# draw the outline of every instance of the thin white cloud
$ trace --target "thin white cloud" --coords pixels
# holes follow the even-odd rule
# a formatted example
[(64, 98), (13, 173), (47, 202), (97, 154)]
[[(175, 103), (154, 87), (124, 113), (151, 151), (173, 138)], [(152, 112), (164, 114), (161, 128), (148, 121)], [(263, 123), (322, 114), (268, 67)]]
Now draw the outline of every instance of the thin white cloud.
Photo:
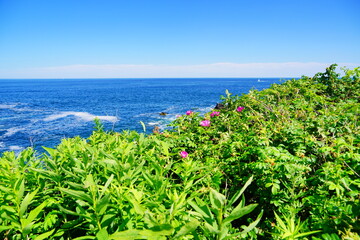
[[(293, 77), (300, 77), (303, 75), (312, 76), (318, 72), (322, 72), (332, 63), (326, 63), (310, 62), (306, 63), (296, 62), (287, 62), (283, 63), (220, 63), (196, 65), (131, 65), (127, 64), (113, 65), (78, 65), (60, 66), (37, 68), (21, 69), (12, 71), (0, 70), (0, 78), (162, 78), (160, 77), (169, 78), (202, 77)], [(339, 66), (345, 66), (349, 68), (360, 66), (358, 63), (338, 63)]]

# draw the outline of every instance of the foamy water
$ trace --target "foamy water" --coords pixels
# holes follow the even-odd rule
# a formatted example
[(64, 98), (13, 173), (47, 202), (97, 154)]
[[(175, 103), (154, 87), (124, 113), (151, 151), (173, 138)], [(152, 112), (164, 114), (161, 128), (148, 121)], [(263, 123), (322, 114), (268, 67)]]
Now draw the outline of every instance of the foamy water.
[(0, 109), (11, 109), (17, 106), (15, 105), (17, 104), (0, 104)]
[(97, 119), (105, 121), (114, 122), (118, 121), (118, 118), (115, 116), (96, 116), (86, 112), (73, 112), (69, 111), (71, 112), (63, 112), (58, 114), (54, 114), (49, 116), (42, 120), (47, 121), (52, 121), (70, 116), (74, 116), (84, 121), (93, 121), (96, 119)]
[(9, 137), (17, 133), (18, 132), (23, 131), (26, 129), (22, 127), (11, 127), (13, 128), (6, 129), (5, 135), (4, 133), (1, 137), (0, 135), (0, 139), (1, 138)]

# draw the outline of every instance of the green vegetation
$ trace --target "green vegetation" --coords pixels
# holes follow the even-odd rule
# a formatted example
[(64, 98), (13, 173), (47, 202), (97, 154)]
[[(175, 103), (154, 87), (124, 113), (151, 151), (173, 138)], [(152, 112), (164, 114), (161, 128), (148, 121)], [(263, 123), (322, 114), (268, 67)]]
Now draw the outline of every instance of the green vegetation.
[(66, 139), (55, 149), (46, 148), (47, 153), (39, 156), (30, 148), (16, 155), (12, 152), (5, 152), (0, 158), (0, 239), (113, 239), (117, 240), (136, 239), (307, 239), (319, 240), (359, 239), (360, 223), (360, 68), (350, 70), (344, 69), (344, 76), (340, 77), (335, 71), (336, 65), (331, 65), (325, 72), (316, 74), (313, 78), (303, 77), (298, 80), (291, 80), (262, 91), (252, 90), (247, 94), (234, 96), (227, 92), (223, 99), (223, 108), (202, 116), (190, 111), (173, 122), (171, 130), (149, 135), (127, 131), (122, 133), (106, 132), (97, 120), (94, 133), (87, 139), (76, 138)]

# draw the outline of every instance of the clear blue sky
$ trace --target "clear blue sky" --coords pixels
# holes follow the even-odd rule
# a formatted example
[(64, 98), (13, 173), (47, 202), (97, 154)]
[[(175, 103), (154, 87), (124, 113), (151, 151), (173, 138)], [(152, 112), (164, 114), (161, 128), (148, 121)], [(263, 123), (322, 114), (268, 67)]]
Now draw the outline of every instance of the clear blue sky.
[[(250, 74), (245, 68), (254, 71), (254, 76), (292, 74), (288, 70), (294, 67), (294, 76), (298, 70), (311, 71), (331, 63), (345, 63), (351, 66), (360, 65), (360, 0), (200, 0), (28, 0), (0, 0), (0, 78), (67, 77), (140, 77), (169, 76), (173, 77), (194, 76), (246, 76)], [(272, 72), (275, 67), (278, 72)]]

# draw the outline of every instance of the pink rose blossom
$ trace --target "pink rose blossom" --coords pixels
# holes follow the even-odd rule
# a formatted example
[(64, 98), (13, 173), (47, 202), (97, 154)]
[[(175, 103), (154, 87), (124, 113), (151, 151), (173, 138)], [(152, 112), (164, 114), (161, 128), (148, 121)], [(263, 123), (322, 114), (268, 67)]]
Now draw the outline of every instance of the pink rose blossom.
[(220, 112), (215, 111), (210, 114), (211, 117), (218, 116), (219, 116)]
[(203, 120), (205, 121), (201, 121), (200, 124), (202, 126), (206, 127), (210, 126), (210, 120)]
[(189, 110), (186, 112), (186, 115), (190, 115), (193, 114), (193, 111)]
[(188, 155), (189, 154), (185, 151), (181, 151), (180, 154), (180, 155), (182, 158), (186, 158)]
[(237, 110), (239, 112), (240, 112), (245, 108), (243, 107), (238, 107)]

